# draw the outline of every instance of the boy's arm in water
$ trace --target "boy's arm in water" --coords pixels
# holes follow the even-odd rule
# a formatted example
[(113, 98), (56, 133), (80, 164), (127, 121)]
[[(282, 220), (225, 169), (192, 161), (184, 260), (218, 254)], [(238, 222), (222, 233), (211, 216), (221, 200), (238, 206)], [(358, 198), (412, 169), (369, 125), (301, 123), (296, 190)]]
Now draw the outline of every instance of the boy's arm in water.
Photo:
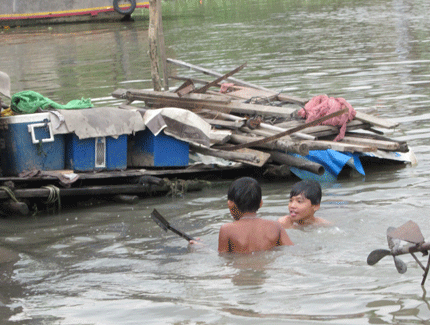
[(289, 237), (285, 229), (280, 225), (280, 235), (279, 246), (288, 245), (294, 245), (294, 244)]
[(221, 226), (219, 233), (218, 248), (218, 252), (221, 253), (229, 252), (230, 250), (229, 244), (228, 229), (228, 224), (226, 224)]

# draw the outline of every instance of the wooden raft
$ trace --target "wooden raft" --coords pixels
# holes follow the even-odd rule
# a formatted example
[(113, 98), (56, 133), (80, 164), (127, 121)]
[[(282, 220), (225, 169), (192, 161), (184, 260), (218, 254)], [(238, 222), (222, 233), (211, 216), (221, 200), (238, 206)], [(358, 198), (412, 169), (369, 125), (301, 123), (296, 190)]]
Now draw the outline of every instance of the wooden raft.
[[(304, 120), (297, 116), (297, 111), (305, 105), (308, 100), (276, 92), (232, 77), (232, 75), (243, 68), (245, 64), (225, 74), (220, 73), (177, 60), (167, 59), (169, 63), (216, 77), (213, 81), (176, 76), (172, 79), (180, 80), (184, 83), (173, 92), (160, 92), (137, 89), (119, 89), (112, 93), (113, 97), (127, 100), (128, 104), (134, 101), (143, 101), (146, 109), (169, 107), (176, 107), (190, 110), (196, 113), (212, 126), (210, 148), (191, 146), (192, 151), (240, 162), (251, 165), (273, 169), (274, 166), (282, 166), (283, 170), (292, 166), (311, 171), (317, 174), (324, 172), (324, 168), (318, 164), (309, 167), (309, 161), (302, 159), (291, 159), (290, 153), (296, 153), (303, 156), (308, 154), (310, 150), (322, 150), (331, 149), (341, 152), (353, 152), (360, 153), (382, 151), (408, 152), (407, 142), (393, 140), (383, 136), (383, 132), (375, 128), (390, 129), (397, 127), (397, 123), (368, 114), (362, 111), (357, 111), (356, 117), (347, 124), (346, 135), (341, 141), (335, 142), (333, 140), (339, 132), (339, 127), (333, 126), (306, 124)], [(283, 157), (277, 154), (283, 151)], [(245, 147), (248, 152), (242, 152)], [(235, 148), (241, 148), (241, 152)]]

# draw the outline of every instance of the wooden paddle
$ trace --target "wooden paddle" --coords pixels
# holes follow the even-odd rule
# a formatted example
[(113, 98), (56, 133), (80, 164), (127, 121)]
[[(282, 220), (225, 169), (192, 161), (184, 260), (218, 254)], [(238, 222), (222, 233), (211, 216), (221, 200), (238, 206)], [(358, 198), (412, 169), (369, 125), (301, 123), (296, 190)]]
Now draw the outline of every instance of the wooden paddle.
[(166, 231), (170, 230), (188, 241), (193, 240), (194, 240), (194, 238), (179, 230), (170, 225), (170, 223), (155, 209), (154, 209), (151, 214), (152, 219), (164, 230)]

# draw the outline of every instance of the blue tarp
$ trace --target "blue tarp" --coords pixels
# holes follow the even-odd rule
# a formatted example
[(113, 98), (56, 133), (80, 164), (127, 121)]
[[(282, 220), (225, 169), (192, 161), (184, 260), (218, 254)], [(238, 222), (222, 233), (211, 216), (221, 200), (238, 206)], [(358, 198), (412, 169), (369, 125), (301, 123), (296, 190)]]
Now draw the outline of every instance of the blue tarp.
[(326, 150), (311, 150), (307, 156), (303, 156), (296, 154), (291, 155), (321, 164), (325, 169), (325, 173), (321, 176), (316, 174), (293, 167), (289, 170), (301, 179), (312, 179), (321, 182), (332, 182), (336, 181), (338, 175), (344, 166), (347, 164), (359, 172), (360, 174), (365, 175), (364, 170), (359, 158), (359, 154), (355, 153), (340, 152), (330, 149)]

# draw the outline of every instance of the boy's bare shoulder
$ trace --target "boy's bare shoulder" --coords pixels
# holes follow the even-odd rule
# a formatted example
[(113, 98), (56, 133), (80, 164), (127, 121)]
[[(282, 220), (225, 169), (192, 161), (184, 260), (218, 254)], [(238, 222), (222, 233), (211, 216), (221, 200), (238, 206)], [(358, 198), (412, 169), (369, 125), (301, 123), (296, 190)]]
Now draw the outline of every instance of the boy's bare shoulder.
[(278, 223), (284, 228), (291, 228), (293, 225), (293, 223), (289, 215), (286, 215), (278, 219)]

